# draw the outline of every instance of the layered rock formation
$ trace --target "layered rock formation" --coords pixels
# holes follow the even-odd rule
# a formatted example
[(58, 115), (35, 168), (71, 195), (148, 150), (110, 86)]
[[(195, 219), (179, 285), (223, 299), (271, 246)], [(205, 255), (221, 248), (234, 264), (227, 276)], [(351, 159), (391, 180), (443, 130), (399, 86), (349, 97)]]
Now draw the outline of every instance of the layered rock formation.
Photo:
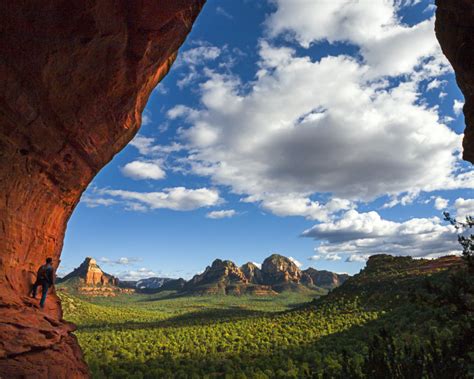
[(249, 282), (244, 274), (234, 262), (226, 260), (215, 259), (211, 266), (206, 267), (203, 273), (196, 275), (184, 285), (183, 291), (200, 292), (208, 294), (224, 294), (231, 293), (240, 294)]
[(43, 311), (28, 295), (36, 270), (49, 255), (57, 268), (67, 222), (82, 193), (99, 170), (132, 139), (140, 125), (142, 112), (151, 91), (168, 71), (205, 0), (147, 1), (112, 0), (108, 1), (17, 0), (0, 2), (0, 199), (0, 358), (0, 374), (6, 378), (28, 377), (43, 378), (84, 378), (89, 374), (74, 336), (69, 333), (74, 327), (63, 321), (59, 299), (51, 292)]
[(240, 269), (250, 283), (259, 284), (260, 284), (264, 283), (263, 276), (261, 270), (254, 263), (250, 262), (248, 262), (240, 267)]
[[(0, 373), (5, 377), (63, 378), (81, 378), (87, 376), (87, 370), (75, 339), (70, 333), (73, 327), (63, 321), (58, 298), (51, 293), (43, 312), (27, 296), (37, 268), (47, 256), (52, 256), (58, 266), (66, 224), (83, 191), (94, 176), (136, 133), (140, 124), (140, 116), (151, 90), (168, 71), (204, 0), (146, 1), (112, 0), (108, 1), (14, 0), (0, 3), (0, 148), (0, 305)], [(454, 67), (458, 83), (466, 99), (464, 110), (467, 125), (464, 143), (464, 158), (474, 163), (474, 107), (473, 102), (474, 6), (471, 0), (437, 0), (436, 33), (444, 52)]]
[(474, 2), (471, 0), (436, 0), (437, 7), (435, 28), (437, 37), (443, 51), (453, 67), (456, 75), (457, 82), (465, 98), (464, 112), (466, 127), (464, 134), (463, 147), (463, 158), (474, 164)]
[(339, 274), (325, 270), (317, 270), (311, 267), (307, 269), (302, 271), (302, 275), (301, 282), (308, 286), (314, 286), (323, 288), (328, 289), (332, 289), (337, 287), (341, 285), (349, 278), (349, 274)]
[(342, 284), (349, 276), (344, 274), (342, 275), (323, 270), (319, 271), (313, 268), (302, 271), (291, 259), (278, 254), (274, 254), (264, 260), (261, 270), (255, 263), (248, 262), (239, 268), (233, 261), (217, 259), (200, 274), (196, 275), (184, 285), (182, 291), (207, 294), (232, 294), (236, 295), (245, 294), (272, 295), (288, 290), (327, 289), (332, 289)]
[(95, 259), (88, 256), (81, 265), (63, 278), (57, 281), (58, 283), (62, 282), (66, 282), (72, 279), (78, 279), (86, 286), (92, 287), (97, 286), (118, 286), (119, 280), (113, 276), (102, 271), (102, 270), (98, 265)]
[(264, 282), (271, 285), (288, 283), (292, 282), (295, 283), (299, 283), (302, 275), (301, 271), (297, 265), (292, 261), (288, 258), (278, 254), (274, 254), (269, 257), (265, 259), (262, 265), (262, 273)]
[(63, 278), (57, 280), (58, 290), (65, 291), (72, 291), (77, 292), (83, 295), (92, 296), (107, 296), (105, 297), (115, 296), (118, 294), (131, 294), (135, 292), (135, 290), (131, 288), (124, 288), (119, 286), (120, 282), (118, 278), (104, 272), (99, 266), (94, 258), (87, 257), (81, 265)]

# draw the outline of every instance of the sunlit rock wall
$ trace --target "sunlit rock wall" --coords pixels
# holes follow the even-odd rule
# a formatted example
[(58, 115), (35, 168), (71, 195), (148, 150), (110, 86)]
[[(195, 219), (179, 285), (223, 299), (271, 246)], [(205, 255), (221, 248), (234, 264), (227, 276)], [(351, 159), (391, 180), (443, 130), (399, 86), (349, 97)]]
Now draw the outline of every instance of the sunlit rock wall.
[(70, 333), (73, 327), (63, 321), (59, 300), (54, 294), (50, 295), (44, 311), (38, 310), (38, 300), (33, 301), (27, 296), (37, 268), (50, 255), (58, 266), (67, 222), (82, 193), (99, 170), (132, 139), (140, 125), (142, 111), (152, 90), (168, 71), (205, 0), (89, 0), (44, 0), (40, 1), (16, 0), (0, 2), (0, 309), (0, 377), (5, 378), (27, 377), (42, 378), (87, 378), (88, 372), (75, 338)]

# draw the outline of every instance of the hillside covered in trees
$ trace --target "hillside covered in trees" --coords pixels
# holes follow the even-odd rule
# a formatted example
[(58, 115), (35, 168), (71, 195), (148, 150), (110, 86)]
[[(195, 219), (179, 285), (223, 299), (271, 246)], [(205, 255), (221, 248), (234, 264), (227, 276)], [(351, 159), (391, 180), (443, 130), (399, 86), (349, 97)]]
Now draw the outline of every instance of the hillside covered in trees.
[(472, 270), (462, 258), (452, 257), (428, 260), (380, 255), (370, 258), (365, 269), (325, 296), (310, 301), (311, 295), (288, 291), (277, 297), (253, 296), (177, 296), (175, 292), (130, 297), (123, 303), (123, 298), (93, 299), (87, 301), (62, 293), (65, 318), (78, 324), (77, 336), (84, 351), (94, 378), (408, 378), (466, 378), (473, 373), (472, 319), (473, 301)]

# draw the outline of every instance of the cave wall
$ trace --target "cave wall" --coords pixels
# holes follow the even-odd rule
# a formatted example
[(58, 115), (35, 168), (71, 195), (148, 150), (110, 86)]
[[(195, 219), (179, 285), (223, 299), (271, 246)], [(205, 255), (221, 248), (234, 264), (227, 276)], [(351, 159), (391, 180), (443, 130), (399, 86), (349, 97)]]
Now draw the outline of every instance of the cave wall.
[(38, 301), (27, 297), (37, 269), (49, 255), (58, 266), (67, 223), (84, 190), (101, 168), (134, 137), (141, 123), (141, 114), (152, 90), (167, 73), (205, 0), (72, 0), (16, 0), (1, 2), (0, 9), (0, 377), (71, 378), (87, 378), (88, 372), (75, 337), (70, 333), (75, 327), (63, 320), (59, 299), (51, 292), (44, 310), (38, 309)]
[(463, 159), (474, 163), (474, 0), (436, 0), (437, 7), (435, 29), (437, 38), (441, 46), (443, 52), (450, 62), (454, 69), (457, 83), (464, 95), (465, 99), (465, 104), (463, 109), (466, 125), (463, 142)]
[[(39, 310), (37, 301), (33, 301), (27, 296), (37, 267), (50, 255), (58, 266), (67, 222), (82, 193), (99, 170), (130, 141), (139, 128), (141, 114), (151, 91), (168, 71), (205, 0), (41, 0), (17, 0), (0, 2), (0, 353), (0, 377), (71, 378), (87, 378), (88, 372), (76, 340), (70, 333), (75, 327), (63, 320), (59, 300), (54, 294), (50, 294), (44, 311)], [(464, 142), (464, 158), (474, 163), (474, 3), (470, 0), (436, 0), (436, 34), (444, 52), (454, 67), (457, 81), (466, 99), (464, 110), (467, 125)]]

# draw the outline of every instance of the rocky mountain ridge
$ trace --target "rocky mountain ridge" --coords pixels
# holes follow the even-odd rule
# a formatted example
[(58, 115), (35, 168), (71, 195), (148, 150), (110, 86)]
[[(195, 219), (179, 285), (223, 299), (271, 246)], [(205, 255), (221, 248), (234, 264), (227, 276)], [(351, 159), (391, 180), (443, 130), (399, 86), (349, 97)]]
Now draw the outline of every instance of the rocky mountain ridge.
[(257, 294), (274, 294), (288, 290), (321, 289), (330, 290), (342, 284), (349, 276), (345, 274), (338, 274), (324, 270), (320, 271), (313, 268), (302, 270), (290, 259), (278, 254), (273, 254), (264, 260), (261, 269), (254, 263), (249, 262), (239, 267), (232, 261), (217, 259), (200, 274), (196, 275), (183, 286), (183, 291), (203, 293), (236, 294), (250, 293)]
[(350, 276), (346, 274), (339, 274), (324, 270), (317, 270), (311, 267), (303, 271), (290, 258), (277, 254), (273, 254), (265, 259), (260, 268), (253, 262), (246, 263), (240, 267), (230, 260), (215, 259), (203, 272), (195, 275), (188, 281), (181, 278), (177, 279), (158, 277), (147, 278), (136, 281), (121, 281), (117, 278), (101, 270), (95, 259), (89, 257), (76, 269), (57, 282), (74, 287), (83, 294), (95, 296), (112, 296), (120, 292), (125, 293), (129, 292), (151, 293), (169, 290), (187, 293), (212, 294), (230, 294), (239, 295), (244, 294), (275, 295), (280, 292), (291, 290), (320, 289), (330, 290), (341, 285)]

